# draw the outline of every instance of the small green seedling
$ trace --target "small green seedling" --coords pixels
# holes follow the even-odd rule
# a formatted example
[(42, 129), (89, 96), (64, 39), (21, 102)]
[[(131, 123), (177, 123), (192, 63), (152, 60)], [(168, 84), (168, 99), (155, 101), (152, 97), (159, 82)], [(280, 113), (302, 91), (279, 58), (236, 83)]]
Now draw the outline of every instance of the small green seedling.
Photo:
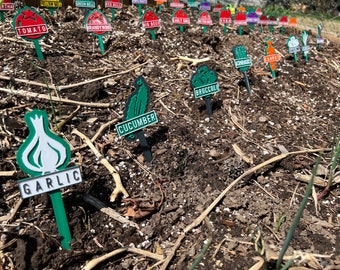
[(236, 45), (238, 46), (234, 46), (232, 50), (234, 58), (234, 64), (237, 69), (244, 74), (244, 78), (247, 90), (249, 94), (251, 94), (251, 90), (249, 80), (247, 75), (247, 71), (249, 70), (252, 63), (251, 59), (247, 56), (247, 54), (245, 46), (241, 45)]
[(194, 97), (197, 98), (203, 98), (205, 101), (208, 114), (210, 117), (212, 114), (212, 109), (211, 100), (212, 94), (219, 92), (218, 79), (216, 72), (208, 67), (207, 65), (201, 65), (193, 75), (192, 74), (191, 81), (191, 86), (194, 92)]
[(147, 112), (149, 106), (150, 98), (150, 90), (143, 77), (140, 76), (136, 78), (134, 83), (135, 89), (129, 96), (125, 106), (124, 113), (123, 122), (116, 125), (116, 129), (119, 137), (124, 137), (129, 140), (132, 141), (138, 138), (142, 149), (144, 157), (147, 162), (152, 162), (152, 155), (150, 147), (145, 138), (144, 133), (142, 129), (150, 125), (158, 122), (158, 120), (155, 111)]
[(37, 110), (33, 110), (25, 114), (24, 118), (27, 124), (29, 131), (29, 135), (17, 151), (16, 158), (18, 164), (21, 170), (34, 178), (19, 180), (18, 184), (23, 199), (40, 194), (48, 192), (51, 199), (58, 229), (61, 239), (62, 248), (67, 250), (71, 249), (70, 244), (72, 239), (71, 236), (60, 189), (75, 184), (80, 183), (82, 180), (79, 167), (66, 168), (71, 158), (71, 152), (70, 147), (67, 142), (55, 134), (49, 129), (48, 118), (46, 111)]
[(288, 39), (286, 44), (288, 48), (289, 53), (293, 53), (294, 57), (294, 62), (298, 62), (297, 53), (301, 51), (299, 40), (294, 36), (290, 36)]

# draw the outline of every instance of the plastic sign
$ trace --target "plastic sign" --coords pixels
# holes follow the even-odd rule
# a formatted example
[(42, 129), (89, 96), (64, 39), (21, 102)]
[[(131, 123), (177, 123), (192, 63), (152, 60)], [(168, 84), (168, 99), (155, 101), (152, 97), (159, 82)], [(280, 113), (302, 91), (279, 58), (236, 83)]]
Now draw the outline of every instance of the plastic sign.
[(306, 30), (302, 31), (301, 39), (302, 43), (301, 49), (303, 53), (304, 57), (306, 61), (307, 63), (308, 61), (308, 54), (310, 50), (310, 46), (307, 44), (308, 40), (308, 35), (306, 31), (304, 31)]
[(150, 90), (143, 77), (140, 76), (135, 79), (134, 83), (135, 89), (129, 96), (125, 106), (124, 113), (123, 122), (116, 125), (117, 132), (120, 137), (125, 136), (129, 140), (134, 140), (138, 137), (145, 158), (148, 163), (152, 160), (152, 155), (148, 144), (144, 136), (142, 129), (150, 125), (158, 122), (158, 120), (155, 111), (147, 112), (149, 106), (150, 98)]
[(179, 26), (181, 32), (184, 32), (184, 26), (190, 25), (190, 19), (188, 15), (184, 9), (175, 9), (172, 16), (172, 22), (178, 26)]
[(289, 22), (289, 26), (294, 27), (298, 26), (297, 25), (297, 20), (294, 16), (293, 18), (290, 18)]
[(321, 34), (322, 28), (322, 24), (318, 24), (318, 34), (316, 38), (316, 43), (319, 50), (324, 43), (324, 40)]
[(211, 9), (211, 4), (209, 2), (205, 1), (201, 3), (200, 6), (200, 10), (205, 11), (210, 11)]
[(198, 8), (198, 7), (200, 4), (201, 3), (194, 0), (188, 0), (187, 5), (189, 7), (194, 8)]
[(84, 21), (85, 26), (87, 31), (96, 36), (97, 36), (99, 43), (99, 47), (102, 55), (106, 52), (105, 51), (103, 40), (102, 37), (107, 34), (111, 30), (111, 26), (107, 18), (102, 11), (98, 10), (94, 10), (90, 11), (85, 18)]
[(231, 14), (230, 10), (226, 8), (221, 8), (218, 14), (219, 16), (219, 23), (224, 25), (224, 33), (227, 33), (228, 30), (227, 25), (232, 23)]
[(242, 26), (247, 25), (247, 17), (245, 13), (241, 12), (237, 12), (235, 16), (234, 23), (234, 25)]
[(262, 14), (262, 11), (260, 7), (256, 8), (256, 11), (255, 11), (259, 18)]
[(289, 53), (293, 53), (294, 57), (294, 61), (297, 62), (297, 53), (301, 51), (299, 40), (294, 36), (290, 36), (288, 39), (286, 44), (288, 48)]
[(270, 26), (269, 27), (270, 32), (273, 32), (274, 30), (274, 26), (278, 24), (277, 19), (275, 16), (272, 15), (268, 17), (268, 22), (266, 23)]
[(175, 8), (184, 8), (184, 4), (179, 2), (179, 0), (174, 0), (174, 1), (170, 3), (170, 7)]
[(268, 17), (265, 15), (261, 15), (259, 18), (258, 24), (262, 26), (269, 24), (268, 23)]
[(156, 38), (155, 30), (156, 30), (161, 26), (159, 18), (153, 10), (149, 8), (150, 9), (145, 10), (141, 18), (142, 23), (142, 27), (149, 31), (150, 31), (151, 36), (152, 40), (155, 40)]
[(286, 15), (283, 15), (280, 19), (278, 24), (281, 26), (281, 33), (284, 33), (285, 27), (286, 26), (290, 25), (289, 24), (288, 19)]
[(218, 79), (216, 72), (208, 67), (207, 65), (201, 65), (193, 75), (192, 74), (191, 81), (191, 86), (194, 92), (194, 97), (197, 98), (201, 98), (203, 97), (205, 99), (208, 115), (212, 115), (212, 111), (211, 100), (212, 94), (219, 92)]
[(81, 8), (95, 8), (95, 2), (92, 0), (76, 0), (75, 5), (76, 7)]
[(268, 37), (265, 41), (265, 45), (266, 45), (264, 52), (265, 52), (264, 61), (266, 63), (267, 63), (270, 70), (273, 78), (277, 77), (276, 76), (276, 62), (280, 61), (280, 55), (276, 53), (275, 54), (275, 49), (273, 48), (271, 39), (269, 38)]
[(62, 7), (62, 2), (58, 0), (42, 0), (40, 1), (40, 5), (41, 7), (50, 8), (58, 8)]
[(246, 85), (247, 90), (250, 95), (251, 93), (250, 85), (249, 80), (246, 71), (248, 71), (252, 63), (251, 59), (247, 56), (247, 54), (245, 46), (241, 45), (238, 45), (233, 47), (232, 51), (234, 58), (234, 64), (237, 69), (244, 74), (244, 77)]
[(212, 21), (211, 17), (208, 11), (201, 11), (198, 15), (198, 24), (200, 24), (203, 28), (203, 29), (204, 34), (207, 30), (207, 27), (212, 25), (213, 24)]
[(221, 4), (217, 4), (215, 7), (214, 5), (213, 12), (217, 13), (223, 8)]
[(58, 229), (61, 239), (61, 244), (64, 249), (70, 249), (71, 237), (61, 193), (59, 189), (68, 186), (82, 182), (80, 171), (77, 167), (66, 169), (71, 157), (71, 152), (70, 147), (67, 142), (52, 132), (49, 128), (48, 117), (46, 111), (34, 110), (25, 114), (24, 118), (29, 130), (28, 136), (19, 148), (16, 154), (16, 160), (21, 170), (34, 178), (19, 180), (19, 187), (22, 198), (26, 198), (43, 193), (49, 192), (56, 219)]
[(0, 6), (0, 11), (13, 11), (14, 9), (14, 4), (9, 0), (4, 0)]
[(44, 37), (48, 32), (48, 28), (45, 20), (43, 16), (39, 14), (36, 10), (30, 7), (26, 6), (17, 11), (17, 12), (13, 19), (12, 24), (13, 28), (16, 30), (16, 34), (20, 37), (26, 40), (31, 41), (34, 43), (37, 55), (39, 60), (45, 60), (39, 44), (38, 40)]
[(258, 23), (259, 19), (258, 15), (255, 13), (257, 12), (251, 11), (247, 13), (247, 17), (246, 19), (247, 23), (250, 27), (252, 30), (254, 27), (254, 25)]
[(105, 3), (105, 8), (120, 9), (124, 6), (123, 5), (122, 1), (118, 0), (106, 0)]

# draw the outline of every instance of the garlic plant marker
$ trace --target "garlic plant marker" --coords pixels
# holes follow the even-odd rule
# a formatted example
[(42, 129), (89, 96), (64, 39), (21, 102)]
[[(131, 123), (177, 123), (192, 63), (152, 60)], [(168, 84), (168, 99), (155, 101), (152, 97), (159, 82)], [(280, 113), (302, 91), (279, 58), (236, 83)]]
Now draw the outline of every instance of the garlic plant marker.
[(10, 1), (12, 0), (2, 0), (4, 1), (0, 1), (0, 21), (3, 22), (5, 21), (5, 17), (4, 12), (13, 11), (14, 9), (14, 4)]
[(302, 43), (301, 49), (303, 53), (304, 57), (306, 61), (307, 63), (308, 61), (308, 54), (310, 50), (310, 46), (307, 44), (308, 40), (308, 35), (306, 31), (304, 31), (306, 30), (302, 31), (301, 39)]
[(272, 34), (274, 31), (274, 26), (277, 25), (277, 18), (275, 16), (271, 15), (268, 19), (269, 30)]
[(66, 169), (71, 157), (71, 152), (68, 143), (51, 131), (48, 124), (48, 117), (46, 111), (34, 110), (25, 114), (24, 118), (29, 130), (29, 135), (17, 151), (16, 158), (18, 164), (21, 170), (34, 178), (19, 180), (18, 183), (21, 195), (23, 199), (40, 194), (48, 192), (50, 196), (61, 241), (62, 248), (68, 250), (70, 249), (71, 236), (60, 189), (68, 186), (82, 182), (80, 171), (78, 167), (73, 167)]
[(111, 26), (108, 19), (107, 18), (102, 11), (98, 10), (94, 10), (90, 11), (87, 15), (84, 20), (84, 25), (85, 23), (86, 30), (95, 36), (97, 36), (99, 42), (99, 46), (101, 54), (105, 54), (105, 50), (103, 41), (102, 37), (107, 34), (111, 30)]
[(294, 57), (294, 62), (297, 62), (297, 53), (301, 51), (299, 40), (294, 36), (290, 36), (288, 39), (286, 44), (288, 48), (289, 53), (293, 53)]
[(260, 27), (260, 31), (262, 34), (263, 30), (263, 27), (267, 25), (268, 23), (268, 17), (265, 15), (261, 15), (259, 19), (259, 22), (258, 23)]
[(12, 24), (13, 27), (16, 31), (16, 35), (28, 41), (33, 41), (37, 55), (39, 60), (45, 60), (39, 44), (39, 40), (43, 38), (48, 32), (48, 28), (45, 20), (43, 16), (38, 13), (36, 9), (26, 6), (20, 9), (19, 9), (13, 19)]
[(237, 69), (244, 74), (244, 78), (247, 90), (249, 94), (251, 94), (251, 90), (249, 80), (247, 75), (247, 71), (249, 70), (252, 63), (251, 59), (247, 56), (247, 54), (245, 46), (241, 45), (238, 45), (233, 47), (232, 51), (234, 58), (234, 64)]
[(149, 106), (150, 96), (150, 90), (143, 77), (140, 76), (135, 79), (134, 85), (135, 87), (135, 91), (131, 93), (127, 100), (124, 112), (123, 122), (116, 125), (116, 129), (119, 137), (127, 137), (125, 138), (132, 141), (138, 138), (142, 149), (144, 157), (147, 162), (152, 162), (152, 155), (150, 147), (146, 140), (142, 129), (150, 125), (158, 122), (158, 120), (155, 111), (147, 112)]
[(219, 92), (219, 86), (217, 80), (218, 78), (216, 72), (208, 67), (207, 65), (201, 65), (193, 75), (192, 74), (191, 81), (191, 86), (193, 89), (195, 98), (203, 98), (205, 101), (208, 114), (210, 117), (212, 114), (212, 109), (211, 100), (212, 94)]

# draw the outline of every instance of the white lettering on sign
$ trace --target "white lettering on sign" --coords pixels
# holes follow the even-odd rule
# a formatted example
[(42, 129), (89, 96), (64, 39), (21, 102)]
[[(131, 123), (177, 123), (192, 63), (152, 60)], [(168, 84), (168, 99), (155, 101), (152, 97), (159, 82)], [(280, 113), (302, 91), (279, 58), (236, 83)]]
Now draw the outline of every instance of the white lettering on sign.
[(201, 86), (201, 87), (194, 88), (194, 96), (195, 98), (199, 98), (205, 96), (215, 93), (219, 92), (219, 90), (218, 83), (213, 83), (213, 84)]
[(161, 26), (160, 23), (160, 21), (158, 20), (153, 20), (151, 21), (143, 21), (142, 24), (143, 28), (147, 29), (148, 28), (156, 28)]
[(25, 26), (19, 27), (16, 28), (17, 35), (20, 36), (28, 36), (32, 35), (43, 34), (48, 33), (48, 29), (46, 25), (44, 24), (40, 24), (42, 25)]
[(79, 167), (73, 167), (68, 169), (50, 174), (46, 174), (38, 177), (27, 179), (22, 180), (18, 182), (20, 192), (23, 199), (44, 193), (49, 192), (82, 182), (82, 179)]
[(0, 10), (14, 10), (14, 4), (12, 3), (3, 3), (0, 8)]
[(231, 18), (223, 18), (223, 17), (219, 19), (219, 23), (224, 24), (230, 24), (232, 22)]
[(204, 25), (208, 25), (206, 26), (211, 25), (212, 25), (212, 20), (210, 19), (203, 18), (199, 18), (198, 21), (199, 24)]
[(105, 7), (108, 8), (114, 8), (119, 9), (123, 7), (123, 4), (119, 2), (107, 1), (105, 3)]
[(173, 19), (173, 23), (176, 24), (185, 25), (186, 23), (186, 25), (190, 24), (190, 20), (191, 19), (187, 18), (174, 17)]
[(106, 31), (111, 31), (111, 25), (102, 25), (89, 24), (85, 26), (87, 27), (86, 28), (88, 32)]

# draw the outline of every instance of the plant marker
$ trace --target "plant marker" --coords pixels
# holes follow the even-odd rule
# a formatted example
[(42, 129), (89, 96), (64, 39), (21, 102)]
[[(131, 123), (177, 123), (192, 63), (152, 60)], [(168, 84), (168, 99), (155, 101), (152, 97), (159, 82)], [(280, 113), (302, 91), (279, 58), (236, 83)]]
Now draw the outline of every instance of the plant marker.
[(322, 28), (322, 24), (320, 24), (322, 23), (318, 24), (317, 29), (318, 27), (318, 34), (316, 38), (317, 48), (320, 49), (321, 49), (321, 46), (324, 42), (324, 40), (321, 35)]
[(221, 8), (218, 14), (219, 16), (219, 23), (224, 25), (224, 33), (227, 33), (228, 31), (227, 24), (230, 24), (232, 21), (231, 17), (231, 13), (229, 9), (227, 8)]
[(105, 3), (105, 8), (110, 8), (111, 10), (111, 19), (112, 21), (115, 20), (115, 10), (118, 9), (122, 9), (123, 5), (122, 1), (120, 0), (106, 0)]
[(281, 33), (284, 34), (285, 28), (285, 26), (288, 26), (288, 19), (286, 15), (284, 15), (280, 18), (279, 23), (280, 27), (281, 25)]
[(152, 40), (156, 40), (156, 36), (155, 31), (161, 26), (160, 21), (157, 15), (153, 10), (149, 8), (150, 9), (145, 10), (144, 14), (143, 14), (141, 19), (142, 23), (142, 27), (149, 31), (150, 31), (151, 36)]
[(143, 14), (142, 7), (143, 5), (147, 5), (148, 3), (148, 1), (146, 0), (132, 0), (132, 4), (135, 5), (137, 5), (138, 11), (138, 15), (141, 17)]
[(256, 12), (252, 9), (251, 9), (247, 12), (246, 19), (247, 23), (249, 26), (251, 30), (253, 30), (255, 25), (259, 22), (259, 18)]
[(295, 17), (291, 17), (293, 18), (290, 18), (289, 22), (289, 26), (292, 27), (296, 27), (297, 25), (297, 18)]
[(259, 19), (258, 25), (259, 23), (260, 27), (260, 31), (262, 34), (263, 30), (263, 26), (267, 25), (268, 23), (268, 17), (265, 15), (261, 15)]
[(116, 125), (116, 129), (119, 137), (127, 137), (125, 138), (132, 141), (137, 138), (139, 139), (140, 145), (143, 151), (144, 157), (147, 163), (152, 161), (152, 155), (150, 147), (146, 140), (142, 129), (150, 125), (158, 122), (158, 120), (155, 111), (147, 112), (149, 106), (150, 98), (150, 90), (143, 77), (139, 76), (134, 80), (135, 91), (132, 92), (128, 98), (124, 111), (123, 122)]
[(277, 18), (275, 16), (271, 15), (268, 19), (269, 30), (272, 34), (274, 31), (274, 26), (277, 25)]
[(211, 10), (211, 6), (209, 2), (207, 1), (203, 1), (200, 5), (199, 9), (202, 11), (209, 11)]
[(249, 80), (247, 75), (247, 71), (248, 71), (252, 63), (251, 59), (247, 56), (247, 54), (245, 46), (241, 45), (236, 45), (238, 46), (234, 46), (232, 50), (234, 58), (234, 64), (237, 69), (244, 74), (244, 78), (247, 90), (248, 93), (251, 94), (251, 90)]
[(47, 192), (49, 192), (55, 216), (59, 234), (61, 238), (61, 245), (63, 249), (70, 250), (71, 234), (69, 228), (63, 201), (60, 189), (64, 187), (82, 182), (80, 171), (78, 167), (74, 167), (66, 169), (71, 157), (70, 147), (66, 141), (56, 135), (49, 129), (48, 118), (46, 111), (37, 110), (33, 110), (25, 114), (24, 118), (29, 130), (29, 135), (19, 148), (16, 155), (16, 160), (21, 170), (34, 178), (20, 180), (18, 182), (21, 195), (23, 199)]
[(47, 8), (48, 9), (50, 14), (53, 15), (55, 10), (58, 8), (62, 7), (62, 2), (58, 0), (40, 0), (40, 6), (43, 7)]
[(170, 3), (170, 7), (175, 8), (184, 8), (184, 4), (179, 2), (179, 0), (172, 0), (174, 1)]
[(247, 25), (246, 14), (242, 12), (237, 12), (235, 16), (234, 25), (237, 25), (238, 27), (238, 34), (241, 35), (243, 34), (243, 29), (241, 28), (245, 25)]
[(103, 41), (102, 37), (108, 33), (108, 31), (111, 31), (111, 26), (107, 18), (102, 11), (95, 9), (88, 13), (84, 20), (84, 25), (85, 23), (86, 30), (95, 36), (97, 36), (99, 42), (99, 46), (101, 54), (105, 54), (105, 50)]
[(207, 31), (207, 27), (212, 25), (213, 24), (212, 21), (211, 17), (208, 11), (203, 10), (197, 15), (199, 16), (198, 20), (198, 24), (200, 24), (203, 28), (203, 32), (206, 33)]
[(205, 101), (206, 106), (208, 115), (211, 116), (212, 114), (212, 109), (211, 100), (212, 94), (219, 92), (218, 79), (216, 72), (208, 67), (207, 65), (202, 65), (200, 66), (199, 66), (196, 72), (192, 75), (190, 83), (192, 88), (194, 92), (194, 97), (197, 98), (203, 98)]
[(26, 6), (20, 9), (19, 9), (17, 13), (14, 17), (12, 23), (13, 28), (16, 30), (16, 34), (22, 38), (26, 40), (34, 42), (35, 49), (39, 60), (45, 60), (39, 44), (39, 39), (43, 38), (48, 32), (47, 24), (43, 16), (39, 14), (36, 10), (30, 7)]
[(260, 7), (256, 8), (256, 11), (255, 11), (259, 18), (262, 14), (262, 11)]
[(162, 8), (165, 1), (166, 0), (157, 0), (156, 3), (156, 4), (158, 7), (158, 12), (161, 13), (162, 12)]
[(289, 53), (293, 53), (294, 57), (294, 62), (297, 62), (297, 53), (300, 52), (300, 44), (298, 39), (294, 36), (290, 36), (288, 39), (286, 44), (288, 48), (289, 52)]
[(307, 43), (308, 39), (308, 35), (306, 31), (304, 31), (306, 30), (302, 31), (301, 39), (302, 43), (301, 49), (303, 52), (304, 57), (306, 61), (307, 63), (308, 61), (308, 54), (310, 50), (310, 46)]
[(218, 5), (214, 6), (213, 11), (215, 13), (220, 13), (218, 12), (222, 9), (222, 5), (220, 4), (216, 4)]
[(95, 4), (94, 0), (76, 0), (75, 2), (75, 6), (81, 9), (86, 17), (87, 13), (88, 15), (89, 9), (93, 9), (95, 8)]
[(10, 1), (12, 0), (2, 0), (4, 1), (0, 1), (0, 21), (3, 22), (5, 21), (5, 17), (4, 12), (11, 11), (15, 10), (14, 9), (14, 4)]
[(264, 52), (265, 54), (264, 58), (264, 62), (267, 63), (272, 75), (272, 78), (276, 78), (276, 61), (277, 63), (280, 59), (280, 55), (275, 53), (275, 49), (273, 48), (271, 39), (269, 38), (268, 37), (265, 41), (265, 45), (266, 45)]
[(175, 9), (173, 13), (172, 18), (173, 23), (179, 26), (180, 32), (184, 33), (184, 27), (188, 25), (190, 25), (190, 19), (188, 15), (184, 9)]
[(188, 0), (187, 5), (189, 7), (193, 9), (193, 10), (197, 9), (200, 3), (194, 0)]

